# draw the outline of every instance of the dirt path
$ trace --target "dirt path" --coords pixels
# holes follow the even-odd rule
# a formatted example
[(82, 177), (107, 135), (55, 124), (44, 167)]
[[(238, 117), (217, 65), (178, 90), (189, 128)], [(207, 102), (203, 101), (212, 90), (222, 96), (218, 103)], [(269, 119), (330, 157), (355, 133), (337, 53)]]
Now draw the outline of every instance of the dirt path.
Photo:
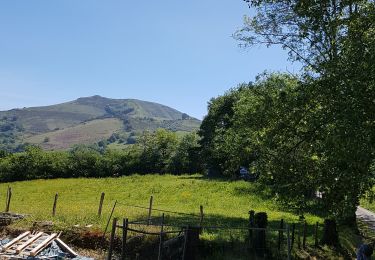
[(364, 223), (372, 230), (375, 231), (375, 213), (366, 209), (362, 208), (363, 207), (358, 207), (356, 213), (357, 219), (361, 220)]

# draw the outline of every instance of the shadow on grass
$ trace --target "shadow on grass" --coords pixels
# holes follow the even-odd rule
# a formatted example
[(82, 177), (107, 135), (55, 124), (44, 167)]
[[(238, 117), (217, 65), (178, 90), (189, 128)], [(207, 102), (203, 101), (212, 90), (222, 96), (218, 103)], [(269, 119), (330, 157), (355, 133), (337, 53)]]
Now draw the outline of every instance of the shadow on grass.
[[(247, 219), (217, 215), (207, 215), (204, 219), (200, 236), (200, 241), (197, 247), (197, 259), (254, 259), (256, 251), (258, 259), (286, 259), (287, 253), (287, 232), (279, 233), (278, 229), (280, 226), (280, 221), (268, 221), (269, 228), (266, 232), (266, 247), (262, 250), (255, 250), (254, 240), (250, 239)], [(155, 259), (158, 252), (159, 235), (139, 237), (139, 234), (131, 233), (130, 236), (133, 237), (132, 242), (129, 246), (130, 259), (135, 259), (138, 254), (139, 259)], [(165, 215), (164, 227), (164, 231), (178, 231), (187, 226), (199, 226), (199, 219), (190, 216), (170, 215)], [(148, 226), (145, 221), (142, 225), (138, 224), (131, 224), (130, 228), (157, 233), (161, 232), (161, 218), (156, 216)], [(314, 226), (312, 225), (307, 227), (307, 238), (306, 245), (313, 243)], [(302, 229), (297, 227), (293, 236), (290, 229), (290, 242), (293, 238), (294, 247), (297, 248), (297, 231)], [(252, 238), (255, 239), (257, 231), (252, 231)], [(165, 239), (172, 239), (175, 235), (170, 235), (169, 237), (165, 237)], [(281, 235), (280, 246), (280, 250), (278, 249), (279, 237)], [(167, 257), (163, 259), (178, 259)], [(144, 216), (145, 220), (148, 217)]]
[(180, 175), (181, 180), (182, 179), (191, 180), (202, 180), (207, 181), (224, 182), (237, 181), (237, 180), (230, 177), (221, 176), (217, 176), (199, 175), (201, 176), (193, 175)]
[[(302, 213), (297, 207), (293, 208), (293, 205), (289, 203), (283, 202), (280, 200), (275, 202), (275, 209), (277, 209), (297, 215), (309, 214), (317, 216), (324, 219), (327, 215), (327, 210), (320, 204), (318, 199), (310, 199), (305, 205)], [(260, 199), (265, 200), (274, 200), (275, 196), (272, 192), (267, 186), (255, 181), (252, 182), (247, 182), (250, 184), (246, 187), (234, 187), (234, 195), (238, 196), (242, 196), (247, 194), (252, 195), (256, 194)], [(244, 180), (237, 179), (221, 176), (208, 177), (207, 175), (196, 176), (190, 175), (181, 175), (181, 179), (194, 180), (198, 180), (210, 182), (214, 181), (217, 182), (231, 182), (242, 181)]]

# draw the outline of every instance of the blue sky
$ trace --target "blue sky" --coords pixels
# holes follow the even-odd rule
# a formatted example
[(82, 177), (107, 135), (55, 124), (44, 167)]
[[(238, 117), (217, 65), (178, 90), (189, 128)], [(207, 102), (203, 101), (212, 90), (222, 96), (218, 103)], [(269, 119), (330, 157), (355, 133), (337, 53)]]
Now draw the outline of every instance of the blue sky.
[(252, 12), (242, 0), (191, 0), (187, 1), (173, 0), (147, 1), (112, 0), (60, 0), (56, 1), (34, 0), (0, 1), (0, 111), (18, 107), (40, 106), (59, 103), (85, 96), (99, 95), (111, 98), (135, 98), (164, 104), (201, 119), (207, 112), (207, 103), (210, 99), (243, 82), (253, 81), (256, 75), (266, 70), (298, 72), (299, 65), (288, 62), (286, 52), (278, 48), (255, 47), (247, 50), (241, 49), (231, 35), (242, 26), (243, 16)]

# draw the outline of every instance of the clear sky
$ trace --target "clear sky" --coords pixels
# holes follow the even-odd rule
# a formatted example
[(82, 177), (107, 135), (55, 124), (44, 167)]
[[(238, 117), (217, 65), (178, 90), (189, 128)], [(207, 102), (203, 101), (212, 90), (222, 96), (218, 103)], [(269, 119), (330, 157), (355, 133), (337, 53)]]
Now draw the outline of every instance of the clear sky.
[(13, 108), (48, 105), (73, 100), (79, 97), (98, 95), (111, 98), (134, 98), (164, 104), (201, 119), (207, 112), (207, 101), (244, 82), (254, 81), (255, 76), (265, 70), (298, 72), (299, 65), (288, 63), (286, 52), (278, 48), (257, 47), (245, 50), (238, 47), (238, 43), (232, 38), (232, 34), (242, 26), (244, 15), (252, 12), (242, 0), (170, 0), (148, 1), (113, 0), (12, 0), (0, 2), (0, 111)]

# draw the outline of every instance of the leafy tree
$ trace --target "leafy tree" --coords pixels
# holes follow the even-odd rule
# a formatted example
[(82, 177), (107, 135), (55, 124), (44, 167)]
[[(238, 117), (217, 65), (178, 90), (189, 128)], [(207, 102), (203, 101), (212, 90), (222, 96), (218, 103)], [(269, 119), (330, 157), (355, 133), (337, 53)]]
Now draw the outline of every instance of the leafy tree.
[(172, 156), (176, 149), (178, 142), (177, 135), (173, 132), (168, 131), (164, 129), (159, 129), (152, 133), (148, 132), (144, 132), (139, 141), (138, 146), (141, 151), (141, 159), (144, 171), (150, 173), (164, 173), (168, 171)]
[(191, 173), (202, 172), (202, 165), (200, 157), (200, 147), (198, 143), (199, 138), (197, 133), (193, 132), (184, 136), (179, 141), (174, 153), (173, 153), (170, 161), (169, 170), (173, 173), (181, 174), (182, 173)]
[(211, 99), (208, 105), (208, 113), (203, 120), (198, 133), (201, 138), (199, 141), (202, 151), (202, 155), (210, 174), (219, 174), (223, 173), (227, 170), (224, 164), (230, 154), (228, 154), (226, 149), (222, 149), (225, 143), (225, 139), (222, 137), (226, 130), (231, 128), (233, 123), (232, 123), (234, 112), (234, 105), (238, 98), (240, 90), (247, 87), (244, 85), (238, 87), (240, 88), (230, 90), (223, 95), (216, 98)]
[[(298, 102), (287, 102), (290, 112), (283, 114), (270, 132), (261, 139), (273, 155), (265, 156), (267, 151), (262, 151), (262, 157), (271, 161), (263, 165), (264, 170), (268, 170), (270, 178), (273, 182), (279, 184), (273, 186), (280, 196), (290, 200), (297, 192), (296, 187), (304, 188), (302, 181), (323, 192), (322, 204), (328, 215), (336, 219), (351, 221), (355, 219), (354, 213), (360, 197), (370, 190), (374, 182), (373, 166), (375, 157), (374, 115), (375, 95), (374, 51), (375, 25), (375, 2), (370, 0), (326, 0), (318, 1), (296, 0), (245, 0), (252, 7), (256, 9), (256, 16), (245, 19), (245, 27), (234, 35), (247, 47), (255, 44), (280, 45), (289, 51), (290, 59), (304, 63), (305, 72), (295, 96)], [(306, 200), (303, 196), (301, 202)]]
[(69, 169), (71, 177), (100, 177), (105, 176), (101, 168), (101, 153), (96, 150), (84, 145), (80, 145), (73, 148), (69, 153), (69, 158), (70, 162)]

